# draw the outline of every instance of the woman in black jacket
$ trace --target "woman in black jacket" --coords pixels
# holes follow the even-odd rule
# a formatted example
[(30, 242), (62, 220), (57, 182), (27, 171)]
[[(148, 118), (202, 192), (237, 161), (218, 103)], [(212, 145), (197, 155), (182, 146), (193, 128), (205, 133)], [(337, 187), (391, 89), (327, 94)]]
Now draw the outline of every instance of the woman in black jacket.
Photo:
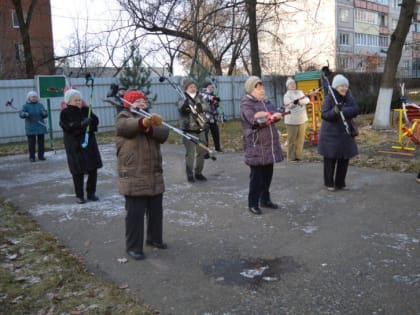
[[(84, 196), (84, 174), (88, 175), (86, 187), (87, 199), (91, 201), (98, 201), (99, 199), (96, 195), (97, 173), (97, 169), (102, 167), (102, 163), (101, 158), (96, 140), (95, 135), (99, 121), (97, 116), (92, 112), (89, 118), (89, 108), (82, 105), (82, 99), (81, 94), (78, 90), (70, 89), (65, 93), (64, 98), (67, 108), (63, 109), (60, 115), (60, 125), (64, 133), (64, 144), (67, 156), (68, 166), (73, 178), (74, 188), (78, 204), (86, 203)], [(84, 143), (86, 130), (89, 125), (88, 142), (87, 147), (82, 147), (82, 143)]]
[[(324, 157), (324, 183), (329, 191), (334, 191), (337, 189), (344, 189), (346, 186), (345, 180), (350, 159), (358, 154), (358, 149), (352, 132), (352, 119), (358, 115), (359, 111), (359, 107), (356, 103), (349, 89), (349, 80), (341, 74), (337, 74), (332, 81), (332, 91), (333, 95), (328, 94), (322, 106), (322, 120), (318, 145), (318, 153)], [(346, 129), (340, 111), (344, 116), (346, 122), (350, 129), (350, 134)]]

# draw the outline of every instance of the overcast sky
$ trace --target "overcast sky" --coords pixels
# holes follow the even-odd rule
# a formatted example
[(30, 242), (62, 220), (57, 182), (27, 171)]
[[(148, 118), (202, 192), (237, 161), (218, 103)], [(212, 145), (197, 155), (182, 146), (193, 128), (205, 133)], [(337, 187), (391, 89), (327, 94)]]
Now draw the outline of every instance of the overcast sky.
[(78, 24), (80, 29), (84, 29), (85, 24), (88, 20), (88, 33), (98, 32), (106, 29), (106, 28), (117, 14), (120, 7), (116, 0), (51, 0), (52, 19), (54, 44), (57, 53), (58, 55), (62, 51), (61, 47), (66, 46), (66, 42), (69, 36), (73, 34)]

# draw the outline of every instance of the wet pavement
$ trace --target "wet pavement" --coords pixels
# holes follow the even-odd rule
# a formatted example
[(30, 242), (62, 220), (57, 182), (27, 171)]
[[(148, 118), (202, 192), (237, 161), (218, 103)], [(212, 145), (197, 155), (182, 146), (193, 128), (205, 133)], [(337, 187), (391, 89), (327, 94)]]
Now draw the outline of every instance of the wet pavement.
[(350, 167), (347, 178), (348, 191), (328, 192), (322, 187), (322, 163), (279, 163), (275, 165), (271, 194), (274, 201), (280, 204), (280, 210), (264, 209), (263, 215), (256, 216), (247, 211), (247, 199), (249, 170), (240, 153), (221, 153), (216, 161), (206, 161), (204, 172), (208, 182), (187, 183), (184, 168), (184, 149), (181, 145), (162, 145), (166, 190), (164, 197), (164, 239), (169, 247), (166, 251), (145, 247), (146, 260), (121, 263), (118, 259), (126, 257), (124, 249), (124, 198), (118, 194), (117, 186), (115, 149), (113, 145), (100, 146), (104, 167), (99, 170), (98, 194), (100, 201), (77, 205), (64, 151), (47, 152), (47, 161), (31, 163), (26, 155), (0, 157), (0, 188), (1, 194), (32, 215), (43, 229), (53, 234), (72, 251), (80, 255), (91, 271), (118, 284), (128, 284), (130, 292), (133, 296), (157, 309), (164, 314), (420, 314), (420, 212), (419, 200), (420, 184), (416, 183), (414, 175), (363, 168)]

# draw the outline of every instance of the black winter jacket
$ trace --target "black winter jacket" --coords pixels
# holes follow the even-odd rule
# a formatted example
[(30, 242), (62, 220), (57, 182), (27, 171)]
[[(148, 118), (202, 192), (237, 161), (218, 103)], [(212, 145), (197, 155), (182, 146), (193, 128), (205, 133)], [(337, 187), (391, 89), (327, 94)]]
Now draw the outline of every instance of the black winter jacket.
[(70, 105), (60, 112), (60, 125), (63, 130), (64, 136), (64, 144), (67, 156), (67, 160), (70, 171), (73, 174), (85, 174), (89, 172), (102, 167), (102, 162), (95, 135), (99, 122), (98, 118), (95, 114), (91, 113), (92, 122), (90, 128), (88, 141), (88, 145), (85, 149), (81, 146), (85, 139), (86, 128), (81, 127), (81, 122), (88, 117), (89, 108), (85, 107), (80, 108)]
[[(342, 119), (339, 113), (336, 113), (334, 109), (335, 105), (335, 102), (331, 94), (328, 94), (322, 106), (322, 120), (318, 145), (318, 153), (326, 158), (335, 159), (350, 159), (358, 154), (358, 150), (355, 138), (346, 133), (346, 130)], [(334, 88), (333, 92), (338, 102), (343, 104), (342, 110), (347, 123), (351, 128), (351, 120), (357, 116), (359, 112), (359, 107), (356, 103), (350, 91), (347, 92), (345, 96), (341, 96)]]

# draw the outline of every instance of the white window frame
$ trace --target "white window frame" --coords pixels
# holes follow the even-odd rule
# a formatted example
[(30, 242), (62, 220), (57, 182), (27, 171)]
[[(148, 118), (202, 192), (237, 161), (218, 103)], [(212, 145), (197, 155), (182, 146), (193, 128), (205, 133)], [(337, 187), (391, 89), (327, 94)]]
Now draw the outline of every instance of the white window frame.
[(350, 36), (350, 34), (348, 33), (339, 33), (339, 45), (344, 46), (349, 46)]

